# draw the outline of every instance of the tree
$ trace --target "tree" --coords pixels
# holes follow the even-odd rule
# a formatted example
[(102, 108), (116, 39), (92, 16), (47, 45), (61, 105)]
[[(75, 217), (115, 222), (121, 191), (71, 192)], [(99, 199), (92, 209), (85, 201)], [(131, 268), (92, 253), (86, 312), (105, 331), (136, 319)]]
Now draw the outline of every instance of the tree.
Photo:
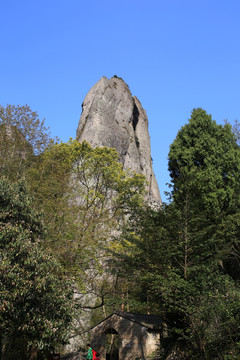
[[(20, 359), (28, 359), (27, 349), (47, 350), (57, 344), (61, 344), (66, 342), (73, 315), (73, 294), (69, 283), (64, 277), (60, 277), (59, 264), (42, 249), (41, 244), (44, 233), (42, 218), (33, 210), (32, 201), (27, 192), (23, 181), (11, 185), (7, 179), (1, 179), (0, 184), (0, 298), (0, 327), (1, 339), (0, 353), (6, 357), (3, 358), (11, 359), (11, 355)], [(13, 349), (21, 338), (19, 354)]]
[[(197, 236), (195, 244), (198, 248), (198, 254), (201, 255), (201, 247), (205, 252), (208, 247), (211, 254), (204, 256), (208, 256), (214, 253), (223, 260), (230, 256), (233, 261), (239, 251), (238, 230), (238, 225), (236, 221), (236, 213), (238, 213), (239, 203), (240, 171), (240, 150), (237, 144), (236, 138), (231, 131), (231, 127), (228, 123), (223, 126), (217, 125), (205, 111), (201, 109), (195, 109), (188, 124), (181, 129), (170, 148), (169, 157), (169, 169), (173, 188), (172, 195), (175, 203), (181, 211), (183, 217), (182, 222), (185, 228), (181, 231), (185, 236), (184, 241), (186, 245), (191, 225), (194, 232), (201, 233), (202, 240)], [(203, 246), (204, 237), (208, 243), (208, 246)], [(231, 222), (231, 232), (229, 227)], [(215, 233), (215, 237), (210, 235)]]
[(179, 359), (222, 359), (230, 350), (238, 356), (236, 344), (239, 340), (239, 304), (240, 294), (237, 273), (228, 267), (234, 257), (239, 262), (239, 213), (240, 157), (239, 148), (229, 125), (219, 126), (201, 109), (195, 109), (188, 124), (181, 129), (170, 148), (169, 159), (169, 168), (172, 181), (172, 202), (157, 213), (147, 211), (141, 212), (139, 217), (129, 223), (125, 230), (122, 242), (123, 249), (117, 253), (119, 275), (131, 274), (132, 288), (135, 281), (142, 291), (137, 293), (146, 294), (145, 299), (132, 290), (135, 300), (142, 302), (146, 309), (161, 313), (169, 325), (169, 335), (163, 348), (166, 358), (169, 347), (177, 349)]
[[(170, 148), (169, 157), (169, 168), (172, 184), (172, 205), (175, 209), (177, 215), (176, 220), (178, 231), (175, 235), (176, 250), (174, 258), (174, 271), (180, 278), (179, 282), (180, 288), (176, 283), (176, 288), (184, 294), (184, 298), (178, 299), (183, 311), (185, 326), (184, 336), (192, 347), (191, 354), (193, 358), (195, 350), (203, 359), (213, 358), (214, 353), (223, 356), (224, 351), (233, 345), (238, 337), (238, 330), (237, 320), (231, 325), (231, 318), (227, 315), (232, 312), (237, 316), (233, 306), (235, 297), (239, 298), (239, 291), (236, 285), (225, 272), (233, 277), (227, 266), (230, 259), (237, 255), (236, 249), (239, 249), (239, 234), (238, 227), (234, 218), (239, 215), (240, 153), (236, 138), (233, 133), (229, 124), (219, 125), (202, 109), (194, 109), (189, 123), (182, 127)], [(232, 326), (232, 339), (226, 340), (227, 327)], [(212, 305), (220, 310), (217, 314), (211, 310)], [(211, 297), (211, 303), (206, 299)]]
[[(234, 124), (232, 126), (232, 130), (236, 137), (237, 137), (237, 142), (239, 146), (240, 142), (240, 124), (238, 120), (235, 120)], [(225, 123), (232, 125), (226, 120), (225, 119)]]
[(6, 107), (0, 106), (0, 168), (1, 176), (6, 176), (13, 181), (19, 179), (24, 175), (26, 170), (34, 157), (42, 152), (51, 141), (49, 130), (44, 125), (44, 120), (40, 121), (37, 113), (32, 111), (29, 106), (21, 106), (7, 105)]
[[(133, 174), (123, 171), (117, 151), (106, 147), (98, 148), (93, 148), (86, 142), (80, 143), (71, 139), (68, 143), (61, 143), (50, 146), (43, 152), (29, 172), (27, 178), (33, 194), (37, 194), (35, 205), (46, 213), (46, 224), (50, 232), (45, 241), (45, 247), (56, 255), (64, 269), (65, 273), (73, 279), (76, 295), (76, 300), (79, 308), (87, 311), (91, 310), (100, 313), (97, 309), (101, 309), (101, 320), (109, 309), (108, 295), (114, 293), (115, 280), (109, 275), (107, 263), (108, 254), (107, 250), (111, 245), (111, 237), (120, 230), (120, 224), (132, 210), (135, 205), (143, 201), (142, 195), (145, 187), (145, 178), (141, 175)], [(87, 319), (83, 324), (80, 320), (76, 332), (81, 332), (81, 325), (86, 330)]]
[(62, 143), (51, 146), (41, 155), (35, 165), (29, 172), (27, 177), (32, 193), (39, 195), (35, 198), (37, 208), (44, 210), (50, 232), (50, 246), (55, 252), (58, 248), (58, 255), (62, 251), (62, 261), (76, 262), (77, 267), (81, 262), (89, 262), (89, 259), (99, 258), (99, 254), (95, 256), (95, 250), (105, 245), (113, 230), (117, 228), (119, 221), (127, 212), (133, 204), (141, 201), (141, 195), (144, 190), (145, 177), (135, 174), (129, 174), (123, 171), (116, 150), (104, 147), (95, 149), (85, 142), (81, 143), (71, 140), (67, 143)]
[(194, 109), (190, 120), (178, 133), (176, 138), (170, 148), (169, 157), (169, 168), (171, 180), (173, 187), (172, 195), (175, 202), (180, 201), (189, 193), (200, 210), (207, 210), (209, 215), (215, 216), (217, 214), (235, 204), (238, 199), (236, 196), (236, 191), (239, 187), (239, 168), (240, 164), (239, 153), (239, 148), (237, 144), (236, 139), (232, 132), (230, 124), (218, 125), (212, 120), (211, 115), (207, 115), (205, 111), (201, 109)]
[[(173, 205), (177, 211), (178, 217), (179, 230), (175, 237), (175, 241), (178, 246), (174, 265), (180, 276), (182, 268), (182, 282), (186, 301), (181, 303), (185, 309), (185, 318), (190, 341), (188, 341), (204, 359), (212, 358), (215, 352), (222, 356), (227, 347), (233, 347), (238, 338), (238, 330), (237, 320), (232, 325), (231, 318), (227, 316), (233, 311), (237, 319), (234, 301), (238, 304), (239, 292), (238, 286), (229, 278), (226, 272), (233, 278), (233, 274), (228, 265), (234, 257), (239, 259), (239, 227), (236, 222), (236, 217), (239, 218), (240, 152), (236, 138), (232, 132), (230, 124), (218, 125), (203, 109), (194, 109), (190, 121), (178, 133), (176, 138), (170, 148), (169, 157), (169, 169), (172, 182), (172, 193)], [(226, 336), (228, 326), (232, 328), (232, 339)], [(220, 311), (215, 315), (211, 309), (213, 305)], [(210, 303), (204, 293), (211, 299)]]

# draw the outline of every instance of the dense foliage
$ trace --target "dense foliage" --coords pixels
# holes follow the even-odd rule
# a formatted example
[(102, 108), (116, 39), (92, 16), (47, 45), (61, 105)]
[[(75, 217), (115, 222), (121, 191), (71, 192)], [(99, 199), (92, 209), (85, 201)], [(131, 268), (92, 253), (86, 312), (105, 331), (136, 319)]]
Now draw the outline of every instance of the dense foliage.
[[(162, 348), (162, 359), (173, 351), (177, 352), (178, 359), (211, 359), (238, 358), (239, 354), (237, 345), (240, 341), (239, 314), (240, 307), (239, 268), (240, 255), (239, 248), (239, 218), (240, 152), (237, 141), (228, 124), (224, 126), (218, 125), (201, 109), (195, 109), (188, 124), (182, 127), (170, 148), (169, 157), (169, 168), (172, 181), (171, 203), (158, 211), (140, 209), (126, 226), (121, 238), (122, 249), (116, 254), (118, 260), (115, 270), (121, 276), (127, 277), (131, 284), (128, 296), (135, 308), (162, 314), (168, 325), (169, 336), (164, 340), (166, 346)], [(139, 302), (136, 308), (136, 298)]]
[(27, 177), (32, 193), (37, 193), (36, 206), (44, 211), (47, 220), (48, 232), (45, 244), (48, 249), (54, 252), (60, 260), (67, 274), (75, 278), (75, 283), (79, 284), (78, 291), (86, 290), (86, 286), (97, 293), (96, 286), (100, 286), (98, 274), (103, 275), (106, 252), (104, 248), (108, 247), (111, 234), (118, 229), (120, 220), (128, 213), (135, 204), (141, 204), (141, 194), (144, 190), (144, 177), (136, 174), (126, 174), (118, 160), (118, 155), (115, 149), (110, 149), (105, 147), (93, 149), (87, 142), (81, 143), (71, 140), (67, 143), (61, 143), (48, 147), (28, 173)]
[[(231, 360), (240, 358), (240, 212), (240, 168), (239, 123), (219, 125), (202, 109), (194, 109), (188, 123), (180, 129), (169, 150), (169, 169), (171, 180), (168, 204), (157, 210), (148, 207), (143, 200), (145, 177), (123, 171), (116, 151), (105, 147), (93, 149), (89, 144), (71, 140), (66, 143), (53, 143), (43, 122), (39, 121), (38, 116), (27, 107), (8, 106), (0, 109), (0, 166), (1, 170), (0, 195), (1, 216), (0, 271), (0, 315), (1, 349), (12, 359), (16, 354), (11, 349), (19, 349), (18, 358), (27, 358), (29, 349), (47, 349), (68, 339), (73, 307), (90, 310), (94, 321), (100, 320), (115, 310), (160, 314), (164, 320), (165, 327), (159, 356), (162, 360), (175, 353), (177, 359)], [(87, 329), (76, 321), (78, 334)], [(26, 186), (21, 182), (15, 184), (11, 182), (24, 177)], [(72, 301), (71, 286), (77, 295)], [(40, 218), (36, 210), (45, 213)], [(34, 200), (29, 197), (26, 185)]]
[[(141, 202), (145, 180), (143, 176), (124, 172), (117, 153), (114, 149), (102, 148), (93, 149), (89, 144), (71, 140), (67, 143), (54, 143), (50, 138), (47, 130), (39, 119), (36, 113), (31, 111), (28, 106), (24, 107), (7, 106), (6, 108), (1, 107), (1, 175), (12, 181), (23, 177), (34, 200), (31, 205), (35, 209), (44, 213), (42, 221), (46, 229), (45, 237), (41, 236), (40, 246), (46, 259), (39, 255), (38, 259), (40, 263), (48, 262), (48, 253), (52, 254), (51, 261), (55, 276), (61, 278), (63, 273), (71, 283), (76, 295), (74, 299), (74, 307), (79, 309), (100, 308), (105, 313), (104, 302), (107, 294), (112, 291), (113, 280), (106, 276), (105, 267), (106, 249), (109, 245), (110, 234), (114, 231), (118, 231), (118, 224), (131, 209), (134, 205)], [(37, 279), (44, 283), (44, 269), (40, 270), (33, 268), (32, 272), (42, 272), (33, 282), (38, 287)], [(34, 292), (34, 286), (28, 287), (28, 279), (22, 285), (21, 291)], [(58, 298), (59, 291), (58, 282), (52, 291)], [(75, 321), (77, 333), (81, 332), (81, 323)], [(48, 347), (48, 343), (41, 344), (36, 342), (37, 346)], [(62, 266), (55, 267), (55, 258)], [(19, 333), (25, 336), (23, 328), (19, 329)], [(83, 331), (85, 333), (86, 323), (82, 323)], [(25, 245), (31, 248), (31, 244), (27, 240)], [(32, 264), (32, 254), (29, 253), (29, 260)], [(44, 341), (43, 333), (39, 332), (39, 336)], [(57, 336), (50, 341), (53, 346)], [(74, 336), (73, 332), (68, 332), (68, 336)], [(7, 249), (6, 244), (2, 243), (3, 247)], [(12, 339), (18, 336), (14, 333)], [(33, 294), (33, 301), (37, 303)], [(41, 306), (37, 307), (41, 313)], [(21, 262), (19, 268), (23, 266)]]
[[(29, 196), (23, 183), (10, 184), (8, 180), (2, 179), (0, 183), (0, 307), (0, 320), (1, 344), (0, 351), (5, 359), (17, 358), (26, 359), (30, 350), (34, 348), (47, 350), (57, 344), (65, 343), (67, 339), (68, 329), (72, 322), (73, 310), (73, 296), (70, 284), (64, 278), (60, 278), (59, 266), (53, 258), (46, 254), (40, 244), (44, 236), (44, 232), (41, 218), (32, 208), (32, 200)], [(19, 353), (16, 353), (16, 342), (22, 343), (19, 347)]]

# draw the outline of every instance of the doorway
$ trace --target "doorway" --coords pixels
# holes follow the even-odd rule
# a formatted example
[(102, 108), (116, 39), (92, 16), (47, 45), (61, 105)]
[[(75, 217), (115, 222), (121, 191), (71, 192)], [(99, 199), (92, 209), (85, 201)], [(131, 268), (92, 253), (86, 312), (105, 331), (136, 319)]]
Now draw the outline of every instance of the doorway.
[(109, 329), (107, 333), (106, 334), (106, 360), (119, 360), (119, 336), (115, 329)]

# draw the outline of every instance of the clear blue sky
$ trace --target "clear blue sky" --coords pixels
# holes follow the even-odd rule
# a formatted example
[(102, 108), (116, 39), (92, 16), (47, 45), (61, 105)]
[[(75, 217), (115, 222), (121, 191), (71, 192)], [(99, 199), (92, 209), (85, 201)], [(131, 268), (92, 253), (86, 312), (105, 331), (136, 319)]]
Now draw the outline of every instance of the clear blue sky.
[(1, 53), (0, 60), (0, 104), (29, 105), (31, 109), (37, 111), (41, 119), (45, 118), (53, 136), (57, 136), (64, 141), (75, 137), (83, 99), (92, 86), (103, 76), (110, 77), (116, 74), (125, 80), (133, 94), (139, 98), (148, 115), (152, 149), (153, 164), (163, 200), (169, 178), (167, 166), (168, 150), (179, 129), (188, 121), (193, 108), (202, 107), (220, 124), (225, 118), (232, 122), (240, 117), (240, 0), (77, 0), (2, 0), (0, 4), (1, 19), (0, 24)]

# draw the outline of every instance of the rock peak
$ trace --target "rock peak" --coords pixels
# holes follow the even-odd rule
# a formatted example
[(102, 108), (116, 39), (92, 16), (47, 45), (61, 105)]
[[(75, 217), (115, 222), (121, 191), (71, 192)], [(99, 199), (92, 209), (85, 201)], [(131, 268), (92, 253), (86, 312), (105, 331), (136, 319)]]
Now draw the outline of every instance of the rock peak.
[(122, 79), (115, 75), (109, 79), (103, 76), (90, 90), (86, 96), (82, 105), (82, 112), (78, 126), (76, 138), (80, 142), (84, 140), (90, 143), (93, 147), (100, 146), (105, 146), (114, 148), (118, 151), (124, 170), (129, 169), (145, 176), (149, 184), (148, 193), (148, 199), (150, 203), (161, 204), (161, 199), (156, 179), (152, 167), (150, 138), (148, 130), (148, 119), (146, 113), (137, 97), (132, 95), (128, 86)]

